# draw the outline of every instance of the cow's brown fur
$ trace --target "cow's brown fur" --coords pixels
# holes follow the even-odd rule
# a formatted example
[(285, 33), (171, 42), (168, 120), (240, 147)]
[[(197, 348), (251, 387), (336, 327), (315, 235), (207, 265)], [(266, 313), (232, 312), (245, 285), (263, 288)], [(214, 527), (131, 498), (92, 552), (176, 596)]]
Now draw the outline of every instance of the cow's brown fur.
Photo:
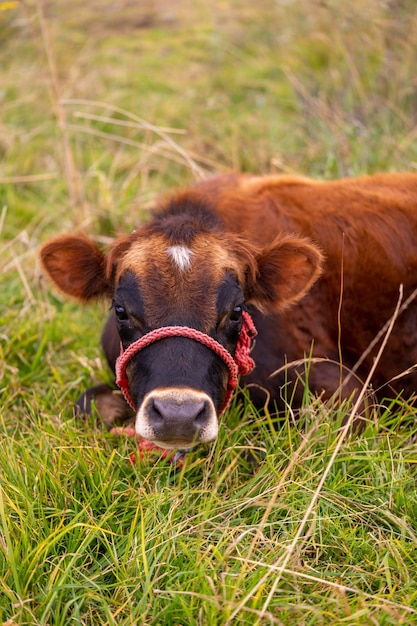
[[(107, 256), (84, 237), (60, 237), (45, 245), (41, 254), (44, 266), (56, 284), (66, 293), (84, 301), (100, 295), (112, 295), (120, 278), (130, 272), (136, 277), (146, 313), (142, 333), (165, 324), (186, 324), (210, 334), (219, 322), (215, 289), (227, 273), (236, 279), (253, 314), (259, 333), (253, 353), (257, 367), (245, 382), (256, 384), (251, 388), (254, 401), (262, 405), (265, 399), (264, 387), (273, 402), (281, 406), (283, 395), (292, 396), (294, 404), (301, 404), (302, 388), (287, 390), (287, 385), (297, 378), (300, 368), (285, 365), (309, 355), (326, 359), (310, 369), (309, 382), (311, 390), (329, 397), (338, 390), (345, 375), (364, 353), (394, 311), (402, 284), (405, 298), (417, 287), (417, 174), (380, 174), (373, 176), (327, 182), (298, 177), (234, 175), (216, 177), (164, 201), (149, 224), (117, 240)], [(417, 362), (416, 302), (412, 302), (398, 319), (374, 378), (374, 386), (383, 395), (403, 391), (409, 397), (415, 392), (417, 380), (415, 373), (393, 380)], [(193, 252), (193, 259), (189, 271), (181, 271), (165, 252), (168, 245), (184, 245)], [(375, 348), (367, 354), (357, 372), (342, 389), (342, 396), (350, 395), (366, 376), (375, 356)], [(107, 326), (104, 342), (114, 346), (106, 351), (109, 361), (114, 364), (115, 327), (112, 319)], [(319, 280), (323, 256), (324, 270)], [(269, 376), (277, 370), (282, 370), (280, 374)]]
[[(313, 355), (339, 361), (339, 332), (344, 366), (352, 368), (393, 313), (399, 294), (399, 286), (404, 285), (404, 300), (417, 287), (417, 174), (379, 174), (336, 181), (316, 181), (291, 177), (259, 177), (243, 176), (224, 180), (219, 191), (207, 181), (200, 186), (209, 197), (215, 196), (216, 207), (229, 228), (233, 227), (243, 236), (248, 235), (254, 243), (267, 241), (278, 231), (297, 233), (312, 239), (324, 251), (326, 259), (323, 274), (307, 295), (290, 310), (274, 321), (267, 320), (268, 353), (255, 350), (258, 361), (258, 370), (253, 379), (265, 379), (272, 368), (282, 366), (282, 353), (291, 361), (302, 358), (314, 339)], [(380, 391), (379, 395), (397, 393), (403, 390), (408, 397), (415, 392), (417, 380), (415, 372), (394, 382), (395, 377), (417, 363), (416, 303), (412, 303), (397, 322), (373, 381), (374, 387)], [(317, 392), (324, 388), (330, 395), (341, 378), (336, 368), (324, 364), (311, 370), (310, 385)], [(371, 350), (358, 370), (358, 376), (364, 380), (373, 362), (376, 350)], [(272, 380), (266, 386), (272, 393), (274, 384)], [(357, 382), (349, 386), (348, 391), (357, 386)], [(340, 325), (338, 312), (339, 304), (341, 308)], [(242, 211), (241, 206), (251, 207)]]

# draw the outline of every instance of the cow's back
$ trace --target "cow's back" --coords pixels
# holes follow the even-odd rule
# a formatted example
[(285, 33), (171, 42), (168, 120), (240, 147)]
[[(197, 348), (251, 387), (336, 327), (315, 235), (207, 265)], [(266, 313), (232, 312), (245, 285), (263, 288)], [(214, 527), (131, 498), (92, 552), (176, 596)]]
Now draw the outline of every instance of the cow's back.
[[(229, 229), (247, 234), (251, 238), (263, 243), (269, 238), (273, 238), (278, 230), (292, 230), (305, 235), (314, 237), (328, 247), (333, 242), (335, 230), (360, 231), (361, 226), (371, 231), (373, 224), (382, 231), (385, 222), (394, 236), (404, 236), (405, 231), (400, 230), (408, 219), (415, 230), (417, 221), (415, 216), (417, 204), (417, 174), (384, 174), (332, 181), (325, 181), (286, 175), (256, 176), (240, 174), (230, 174), (211, 178), (198, 184), (197, 189), (206, 195), (213, 203)], [(402, 217), (402, 223), (398, 224), (398, 216)]]

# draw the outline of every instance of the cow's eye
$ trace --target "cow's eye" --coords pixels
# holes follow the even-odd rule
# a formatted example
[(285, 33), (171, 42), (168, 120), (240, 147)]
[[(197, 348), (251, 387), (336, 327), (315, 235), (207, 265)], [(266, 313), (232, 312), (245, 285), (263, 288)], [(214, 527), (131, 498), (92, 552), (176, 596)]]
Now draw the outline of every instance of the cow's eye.
[(128, 316), (126, 311), (125, 308), (119, 305), (115, 305), (114, 307), (116, 316), (118, 320), (123, 321), (128, 319)]
[(238, 322), (241, 320), (242, 314), (242, 306), (236, 306), (233, 310), (230, 315), (230, 321), (234, 322)]

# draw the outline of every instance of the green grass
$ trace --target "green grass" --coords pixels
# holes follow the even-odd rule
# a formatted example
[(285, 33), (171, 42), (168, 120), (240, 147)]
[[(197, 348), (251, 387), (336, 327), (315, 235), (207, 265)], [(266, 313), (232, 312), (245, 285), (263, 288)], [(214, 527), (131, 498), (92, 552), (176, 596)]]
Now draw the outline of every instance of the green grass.
[[(293, 425), (291, 415), (274, 429), (267, 415), (254, 416), (249, 402), (237, 401), (224, 418), (218, 442), (190, 453), (181, 471), (152, 457), (132, 465), (133, 442), (107, 435), (94, 419), (88, 424), (73, 419), (71, 404), (85, 387), (110, 378), (99, 348), (100, 329), (106, 314), (106, 304), (83, 309), (50, 290), (37, 264), (38, 247), (53, 234), (76, 229), (86, 231), (101, 242), (144, 221), (157, 196), (208, 174), (233, 169), (256, 172), (293, 172), (326, 178), (385, 170), (415, 170), (417, 163), (416, 17), (414, 2), (306, 1), (241, 0), (212, 2), (178, 0), (134, 3), (98, 1), (51, 2), (0, 3), (1, 66), (0, 71), (0, 431), (0, 622), (5, 625), (256, 624), (326, 625), (417, 624), (417, 444), (416, 407), (398, 399), (377, 408), (360, 437), (346, 437), (339, 449), (340, 425), (350, 409), (331, 410), (307, 394), (302, 420)], [(249, 450), (259, 462), (248, 464)]]

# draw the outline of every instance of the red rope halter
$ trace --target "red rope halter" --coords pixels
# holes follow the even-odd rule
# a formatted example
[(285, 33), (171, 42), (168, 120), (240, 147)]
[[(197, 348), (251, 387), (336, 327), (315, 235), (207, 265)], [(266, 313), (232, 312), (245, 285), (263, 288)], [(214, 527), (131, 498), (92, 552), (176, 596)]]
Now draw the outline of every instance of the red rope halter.
[(250, 355), (251, 339), (257, 335), (257, 331), (249, 314), (245, 310), (242, 314), (243, 322), (234, 357), (218, 342), (210, 336), (195, 329), (183, 326), (169, 326), (156, 329), (148, 333), (133, 343), (124, 351), (122, 347), (120, 355), (116, 362), (116, 382), (122, 391), (126, 400), (133, 410), (136, 411), (136, 407), (129, 390), (126, 368), (129, 362), (138, 352), (154, 342), (167, 337), (179, 336), (194, 339), (212, 350), (221, 358), (228, 368), (229, 376), (225, 399), (219, 414), (224, 412), (231, 400), (232, 395), (238, 383), (238, 375), (248, 375), (256, 365)]

